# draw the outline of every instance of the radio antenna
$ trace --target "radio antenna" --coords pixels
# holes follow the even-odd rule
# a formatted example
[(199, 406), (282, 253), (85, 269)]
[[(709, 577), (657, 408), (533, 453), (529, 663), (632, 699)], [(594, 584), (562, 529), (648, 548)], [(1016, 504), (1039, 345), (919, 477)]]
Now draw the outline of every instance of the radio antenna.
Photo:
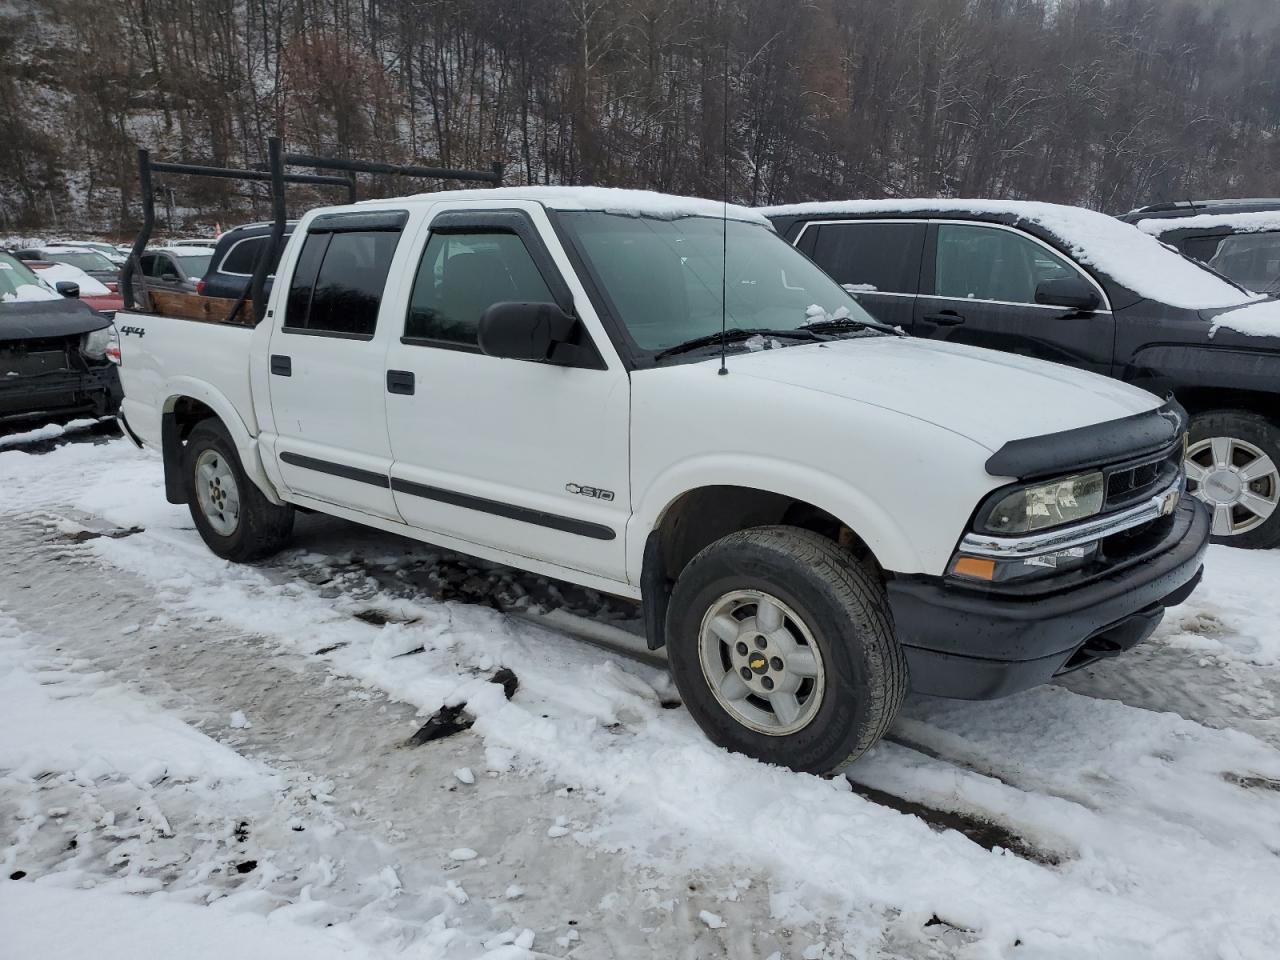
[(720, 363), (718, 375), (727, 375), (726, 355), (727, 351), (727, 229), (729, 194), (729, 144), (728, 140), (729, 124), (729, 91), (727, 41), (727, 15), (722, 38), (723, 85), (722, 106), (722, 151), (723, 155), (722, 174), (722, 295), (721, 309), (722, 317)]

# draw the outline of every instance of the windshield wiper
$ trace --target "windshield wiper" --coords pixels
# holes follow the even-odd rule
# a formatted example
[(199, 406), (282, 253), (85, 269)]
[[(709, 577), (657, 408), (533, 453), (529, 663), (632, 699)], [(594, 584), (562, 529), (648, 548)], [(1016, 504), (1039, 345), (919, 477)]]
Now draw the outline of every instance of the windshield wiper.
[(887, 333), (898, 334), (898, 330), (892, 326), (873, 320), (863, 320), (852, 317), (840, 317), (820, 320), (803, 325), (798, 329), (822, 333), (848, 329), (873, 329)]
[(694, 338), (661, 350), (654, 354), (653, 360), (657, 361), (673, 355), (688, 352), (702, 347), (718, 345), (723, 341), (727, 343), (741, 342), (756, 336), (798, 339), (808, 341), (820, 341), (824, 339), (818, 332), (808, 328), (784, 329), (752, 328), (729, 328), (723, 334), (718, 332)]

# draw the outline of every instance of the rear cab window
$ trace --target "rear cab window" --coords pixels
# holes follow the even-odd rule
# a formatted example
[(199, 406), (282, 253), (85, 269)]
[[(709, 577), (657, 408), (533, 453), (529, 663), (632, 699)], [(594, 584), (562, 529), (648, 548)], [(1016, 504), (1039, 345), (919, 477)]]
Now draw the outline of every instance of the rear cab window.
[(309, 227), (293, 273), (286, 302), (283, 332), (368, 340), (373, 338), (385, 285), (407, 215), (395, 210), (389, 213), (321, 215)]

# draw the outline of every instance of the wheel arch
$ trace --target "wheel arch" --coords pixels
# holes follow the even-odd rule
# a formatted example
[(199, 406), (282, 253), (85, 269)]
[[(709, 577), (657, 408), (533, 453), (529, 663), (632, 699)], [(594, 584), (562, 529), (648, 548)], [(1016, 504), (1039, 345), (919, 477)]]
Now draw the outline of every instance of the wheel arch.
[(187, 437), (196, 424), (207, 419), (215, 419), (224, 427), (235, 446), (246, 475), (274, 505), (284, 505), (262, 466), (256, 439), (232, 402), (209, 383), (191, 378), (177, 378), (166, 384), (165, 399), (161, 406), (161, 450), (164, 467), (166, 496), (170, 503), (180, 504), (187, 502), (185, 485), (182, 480), (181, 451)]
[[(921, 565), (904, 532), (891, 517), (851, 490), (842, 499), (813, 482), (803, 489), (783, 483), (720, 483), (708, 481), (669, 492), (655, 511), (638, 510), (628, 534), (628, 546), (639, 548), (635, 561), (640, 571), (641, 600), (649, 649), (664, 646), (667, 601), (673, 584), (680, 572), (703, 548), (729, 534), (748, 528), (783, 524), (813, 531), (845, 547), (882, 577), (885, 571), (911, 572)], [(822, 480), (825, 476), (810, 472), (810, 480)]]

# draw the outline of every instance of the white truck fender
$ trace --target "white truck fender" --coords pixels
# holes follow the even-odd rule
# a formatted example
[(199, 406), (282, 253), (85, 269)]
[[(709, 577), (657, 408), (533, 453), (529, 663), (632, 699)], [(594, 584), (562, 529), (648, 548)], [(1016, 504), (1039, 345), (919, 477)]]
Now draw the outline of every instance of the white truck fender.
[(262, 464), (258, 441), (233, 403), (218, 389), (206, 381), (186, 376), (174, 376), (165, 381), (163, 413), (171, 413), (179, 399), (185, 397), (199, 401), (209, 407), (220, 420), (232, 438), (246, 475), (258, 487), (272, 504), (284, 505)]
[(684, 494), (703, 487), (716, 486), (746, 487), (803, 501), (830, 513), (862, 539), (884, 569), (902, 573), (920, 572), (925, 567), (902, 526), (874, 500), (849, 481), (802, 464), (764, 457), (715, 454), (681, 460), (653, 479), (637, 502), (627, 529), (627, 569), (630, 582), (639, 583), (647, 535), (659, 526), (668, 509)]

